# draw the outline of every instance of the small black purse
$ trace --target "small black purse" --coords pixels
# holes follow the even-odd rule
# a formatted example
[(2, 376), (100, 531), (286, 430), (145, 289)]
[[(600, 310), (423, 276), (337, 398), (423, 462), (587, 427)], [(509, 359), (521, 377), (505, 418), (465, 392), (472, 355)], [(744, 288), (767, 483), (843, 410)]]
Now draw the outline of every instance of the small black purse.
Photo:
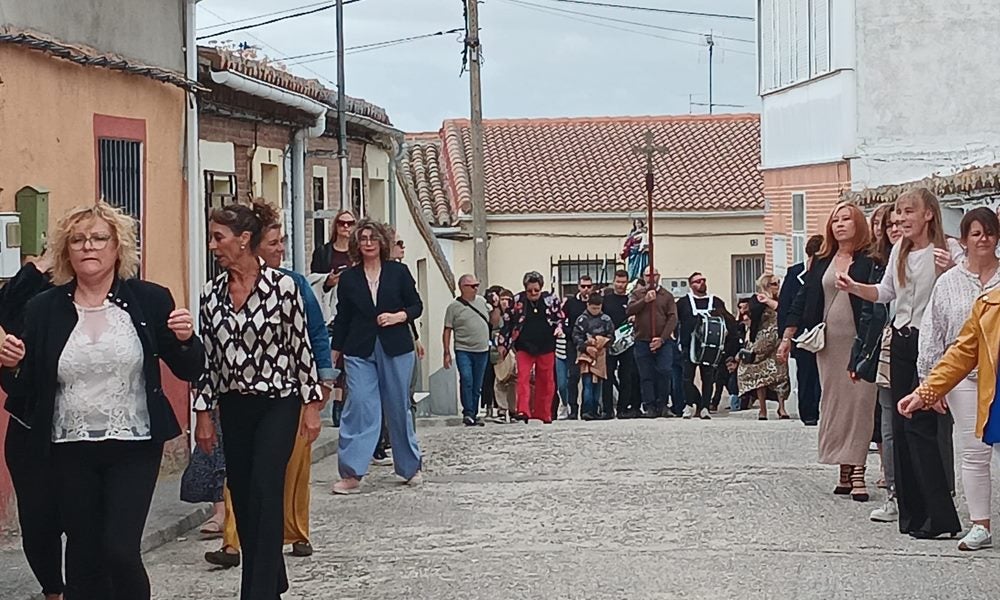
[(738, 357), (741, 362), (745, 364), (752, 364), (756, 362), (756, 354), (754, 351), (744, 348), (739, 351)]

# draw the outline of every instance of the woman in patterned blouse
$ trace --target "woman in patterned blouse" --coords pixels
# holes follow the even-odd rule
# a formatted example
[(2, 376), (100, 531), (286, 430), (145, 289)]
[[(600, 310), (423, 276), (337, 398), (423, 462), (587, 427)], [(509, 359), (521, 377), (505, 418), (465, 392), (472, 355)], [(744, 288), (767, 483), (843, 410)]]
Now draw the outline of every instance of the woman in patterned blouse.
[(266, 266), (256, 254), (266, 228), (278, 220), (274, 209), (260, 202), (251, 207), (233, 204), (211, 214), (209, 248), (225, 272), (206, 284), (201, 296), (201, 323), (207, 366), (194, 407), (197, 413), (196, 441), (207, 453), (215, 445), (215, 430), (209, 413), (218, 402), (227, 471), (227, 482), (235, 512), (238, 534), (243, 544), (244, 562), (240, 600), (273, 599), (288, 590), (283, 554), (283, 491), (286, 466), (291, 454), (297, 430), (311, 442), (318, 436), (323, 396), (307, 331), (303, 302), (292, 277)]
[[(545, 280), (539, 272), (526, 273), (523, 279), (524, 291), (514, 296), (512, 308), (504, 315), (499, 340), (499, 348), (502, 358), (511, 350), (517, 351), (517, 418), (525, 423), (531, 418), (538, 419), (547, 424), (552, 422), (552, 401), (555, 391), (555, 358), (556, 338), (562, 336), (561, 328), (563, 316), (559, 300), (555, 295), (541, 291)], [(531, 379), (533, 368), (535, 385), (533, 404)]]

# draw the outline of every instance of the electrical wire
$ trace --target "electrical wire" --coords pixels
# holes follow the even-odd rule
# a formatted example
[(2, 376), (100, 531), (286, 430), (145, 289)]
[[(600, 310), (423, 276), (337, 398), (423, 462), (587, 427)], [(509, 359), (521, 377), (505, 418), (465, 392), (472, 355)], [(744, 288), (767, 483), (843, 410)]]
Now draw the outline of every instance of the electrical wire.
[[(337, 7), (336, 3), (309, 10), (275, 18), (265, 21), (228, 29), (220, 32), (198, 36), (196, 40), (202, 40), (217, 37), (231, 33), (242, 31), (272, 24), (294, 18), (314, 14)], [(362, 0), (344, 0), (342, 4), (346, 5), (359, 2)]]
[[(543, 13), (597, 26), (638, 35), (660, 39), (700, 47), (705, 47), (704, 42), (697, 42), (665, 36), (645, 31), (618, 26), (603, 22), (603, 18), (599, 21), (590, 20), (583, 18), (571, 16), (552, 8), (530, 6), (518, 0), (499, 0), (525, 9)], [(729, 49), (724, 49), (725, 52), (750, 56), (757, 56), (753, 53)]]
[[(635, 21), (615, 18), (567, 9), (563, 9), (552, 7), (547, 7), (522, 0), (507, 0), (510, 2), (538, 8), (544, 8), (548, 10), (600, 19), (602, 20), (666, 31), (696, 35), (703, 38), (708, 33), (675, 28)], [(753, 40), (726, 36), (712, 33), (712, 35), (715, 39), (719, 39), (752, 44), (757, 43)]]
[[(429, 38), (434, 37), (463, 32), (464, 27), (430, 33), (366, 44), (345, 48), (345, 55), (384, 48)], [(334, 58), (336, 54), (336, 50), (323, 51), (286, 57), (282, 60), (292, 61), (300, 59), (310, 59), (287, 63), (288, 66), (306, 64)]]
[[(288, 55), (272, 45), (268, 43), (261, 38), (249, 32), (245, 34), (260, 43), (261, 45), (270, 49), (277, 55), (277, 58), (282, 59)], [(337, 84), (309, 67), (304, 67), (302, 68), (329, 85), (335, 90), (337, 89)], [(203, 6), (198, 6), (203, 10), (221, 20), (225, 19), (221, 15)]]
[(599, 7), (604, 8), (613, 8), (637, 11), (653, 12), (714, 18), (753, 21), (755, 17), (739, 15), (679, 10), (630, 5), (582, 0), (546, 0), (552, 2), (558, 2)]
[(312, 8), (323, 5), (329, 4), (331, 0), (322, 0), (324, 1), (289, 8), (251, 17), (222, 22), (216, 24), (199, 27), (197, 31), (202, 31), (208, 29), (213, 29), (247, 22), (283, 14)]

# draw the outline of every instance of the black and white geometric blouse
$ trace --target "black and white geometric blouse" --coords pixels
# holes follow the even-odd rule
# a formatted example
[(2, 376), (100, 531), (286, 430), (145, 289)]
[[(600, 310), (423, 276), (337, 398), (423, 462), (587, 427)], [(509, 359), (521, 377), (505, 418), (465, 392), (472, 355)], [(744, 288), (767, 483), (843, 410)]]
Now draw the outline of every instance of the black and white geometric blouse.
[(224, 272), (206, 284), (201, 296), (201, 336), (205, 348), (206, 370), (194, 402), (194, 411), (211, 410), (221, 395), (230, 392), (278, 397), (297, 395), (306, 403), (321, 400), (319, 380), (307, 331), (303, 304), (294, 280), (290, 277), (261, 263), (260, 276), (241, 310), (235, 311), (228, 289), (228, 271)]

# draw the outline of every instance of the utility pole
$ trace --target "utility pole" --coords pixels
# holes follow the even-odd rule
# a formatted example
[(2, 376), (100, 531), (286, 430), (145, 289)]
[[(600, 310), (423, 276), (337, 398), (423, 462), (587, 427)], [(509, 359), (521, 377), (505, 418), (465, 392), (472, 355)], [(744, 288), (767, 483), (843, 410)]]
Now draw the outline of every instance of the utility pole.
[[(337, 111), (338, 133), (338, 165), (340, 189), (340, 210), (350, 208), (350, 172), (348, 166), (348, 153), (346, 123), (345, 113), (346, 109), (344, 50), (344, 33), (343, 0), (337, 0), (336, 5), (337, 66)], [(361, 219), (361, 214), (355, 216)]]
[(465, 44), (470, 67), (470, 91), (471, 113), (470, 133), (472, 150), (472, 162), (471, 183), (474, 251), (474, 274), (484, 289), (488, 284), (488, 246), (485, 199), (484, 194), (484, 160), (481, 85), (480, 71), (481, 67), (481, 45), (479, 35), (478, 0), (466, 0), (467, 23)]
[(713, 114), (714, 105), (713, 102), (713, 71), (714, 49), (715, 43), (713, 33), (708, 33), (705, 37), (708, 48), (709, 55), (708, 66), (708, 110), (710, 115)]

